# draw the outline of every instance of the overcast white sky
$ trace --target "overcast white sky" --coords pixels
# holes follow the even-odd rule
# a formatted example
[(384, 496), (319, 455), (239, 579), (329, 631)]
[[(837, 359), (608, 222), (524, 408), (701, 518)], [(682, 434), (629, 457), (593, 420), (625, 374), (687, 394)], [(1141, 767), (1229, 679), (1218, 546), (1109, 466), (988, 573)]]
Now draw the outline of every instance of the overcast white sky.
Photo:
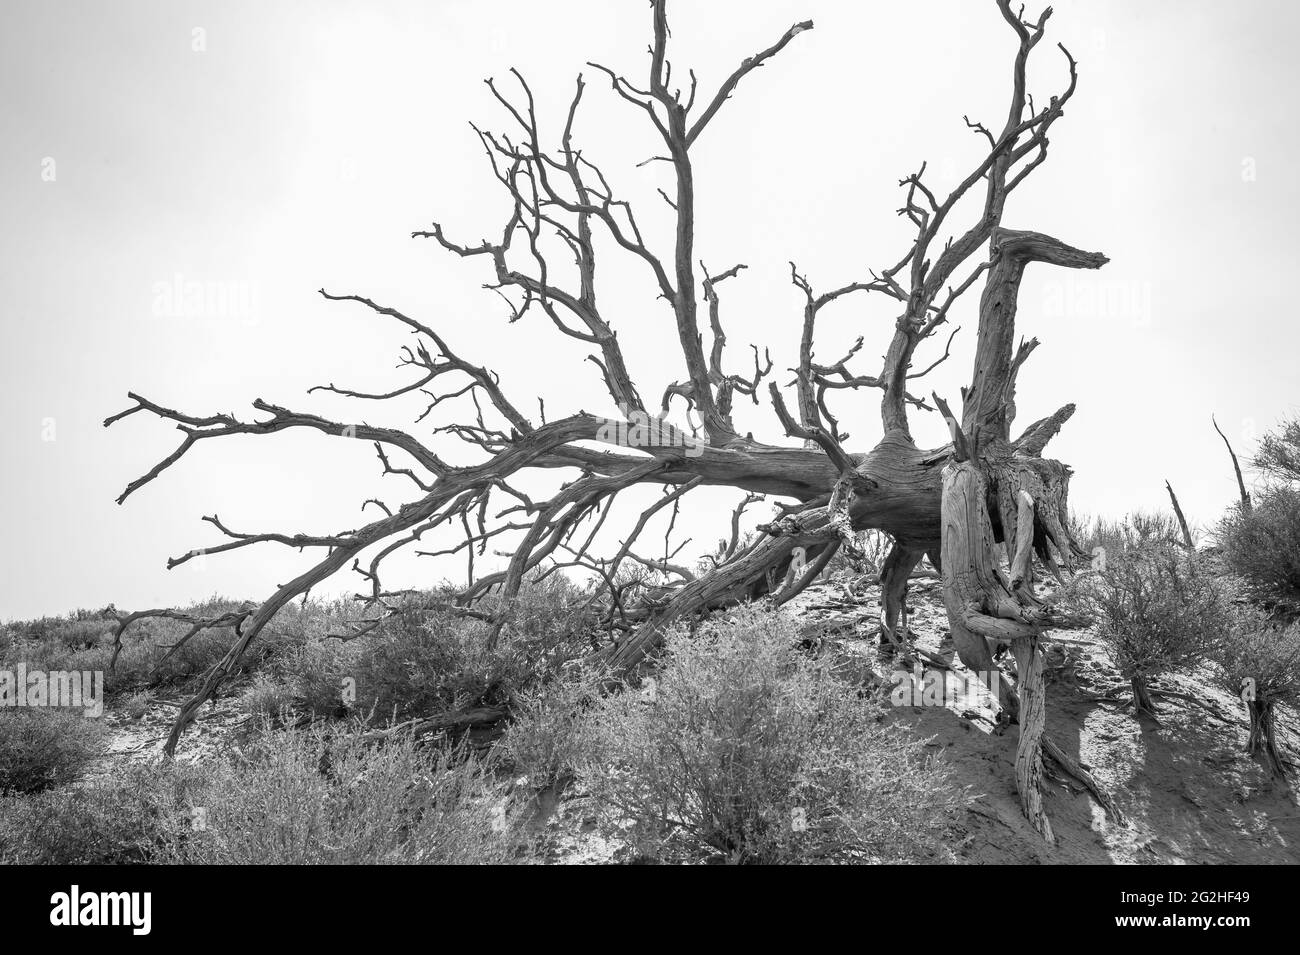
[[(130, 610), (218, 594), (260, 598), (311, 558), (270, 544), (166, 571), (165, 557), (223, 540), (198, 518), (214, 512), (237, 531), (326, 532), (363, 524), (360, 501), (378, 494), (394, 504), (412, 496), (397, 477), (380, 478), (371, 447), (310, 434), (210, 441), (119, 508), (114, 497), (178, 443), (177, 431), (139, 414), (106, 430), (101, 419), (127, 406), (127, 389), (193, 413), (250, 415), (254, 397), (342, 419), (404, 426), (419, 405), (387, 411), (305, 391), (322, 382), (383, 390), (406, 380), (392, 366), (404, 336), (357, 306), (321, 301), (316, 288), (367, 295), (437, 326), (462, 354), (492, 366), (521, 407), (544, 394), (549, 415), (606, 410), (608, 398), (580, 343), (560, 338), (541, 315), (511, 327), (479, 261), (462, 261), (408, 235), (437, 218), (465, 242), (500, 232), (506, 211), (467, 120), (502, 129), (506, 122), (481, 81), (517, 66), (529, 79), (555, 140), (579, 70), (590, 80), (576, 136), (651, 224), (652, 242), (665, 239), (660, 164), (634, 165), (655, 152), (654, 132), (583, 63), (594, 58), (641, 79), (650, 9), (642, 0), (358, 2), (6, 2), (0, 12), (0, 301), (2, 305), (0, 472), (0, 620), (114, 603)], [(1297, 254), (1296, 5), (1286, 2), (1060, 2), (1030, 79), (1042, 99), (1064, 81), (1058, 40), (1080, 60), (1080, 90), (1053, 132), (1051, 158), (1012, 199), (1004, 224), (1044, 231), (1113, 260), (1101, 273), (1030, 272), (1022, 293), (1019, 331), (1043, 340), (1020, 378), (1021, 424), (1074, 400), (1080, 409), (1049, 452), (1074, 465), (1073, 507), (1110, 515), (1163, 506), (1168, 476), (1193, 520), (1209, 524), (1235, 496), (1229, 463), (1209, 420), (1213, 411), (1241, 452), (1298, 403), (1291, 273)], [(799, 19), (817, 26), (744, 84), (696, 147), (700, 256), (715, 271), (743, 261), (750, 269), (723, 290), (732, 361), (743, 369), (750, 341), (769, 345), (780, 369), (795, 363), (800, 297), (787, 278), (790, 258), (823, 290), (894, 262), (907, 246), (896, 181), (927, 158), (940, 188), (963, 176), (981, 146), (961, 118), (1002, 121), (1014, 39), (990, 0), (936, 0), (923, 4), (836, 0), (679, 1), (670, 10), (673, 62), (695, 68), (706, 90)], [(604, 256), (606, 302), (644, 395), (683, 375), (671, 316), (638, 269)], [(861, 298), (827, 311), (817, 354), (832, 361), (864, 334), (860, 373), (876, 374), (895, 310)], [(957, 312), (955, 354), (930, 383), (953, 400), (969, 376), (976, 294)], [(878, 394), (867, 391), (838, 405), (853, 450), (867, 450), (879, 436)], [(713, 492), (687, 513), (698, 544), (712, 543), (735, 493)], [(235, 301), (168, 310), (159, 291), (191, 281)], [(779, 434), (768, 405), (740, 407), (741, 428), (775, 441)], [(463, 573), (454, 566), (395, 565), (392, 586)], [(914, 415), (913, 429), (922, 445), (945, 440), (937, 416)]]

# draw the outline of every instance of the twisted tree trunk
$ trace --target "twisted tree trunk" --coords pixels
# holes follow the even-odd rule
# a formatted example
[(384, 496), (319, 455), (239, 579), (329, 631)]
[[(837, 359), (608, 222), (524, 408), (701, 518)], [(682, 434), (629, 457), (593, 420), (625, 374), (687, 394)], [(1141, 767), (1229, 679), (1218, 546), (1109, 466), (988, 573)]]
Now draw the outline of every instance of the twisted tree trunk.
[(1272, 702), (1268, 700), (1254, 699), (1247, 702), (1250, 720), (1250, 728), (1246, 750), (1252, 756), (1261, 757), (1270, 775), (1275, 778), (1285, 778), (1285, 765), (1276, 741), (1274, 721), (1274, 708)]
[(1142, 675), (1135, 675), (1129, 680), (1133, 697), (1135, 715), (1148, 717), (1155, 722), (1159, 723), (1159, 715), (1147, 683), (1146, 677)]
[[(1069, 468), (1037, 457), (1037, 441), (1009, 442), (1009, 428), (1014, 417), (1016, 377), (1021, 366), (1038, 342), (1033, 338), (1012, 353), (1018, 290), (1026, 265), (1034, 260), (1072, 268), (1097, 268), (1107, 260), (1100, 254), (1084, 253), (1043, 234), (998, 229), (994, 233), (988, 282), (981, 303), (979, 335), (973, 382), (966, 392), (961, 426), (936, 394), (954, 439), (952, 461), (944, 470), (941, 531), (944, 596), (954, 644), (963, 662), (999, 690), (999, 701), (1018, 715), (1020, 734), (1016, 757), (1016, 777), (1024, 814), (1048, 843), (1054, 841), (1040, 791), (1045, 710), (1043, 663), (1040, 643), (1054, 616), (1034, 592), (1032, 562), (1035, 551), (1046, 567), (1060, 577), (1057, 557), (1067, 570), (1085, 554), (1069, 533), (1067, 498)], [(1011, 646), (1017, 665), (1017, 700), (1013, 705), (992, 658), (995, 650)], [(1004, 545), (1008, 571), (1000, 569), (998, 541)]]
[(1020, 700), (1020, 733), (1015, 762), (1016, 783), (1021, 798), (1022, 810), (1032, 826), (1049, 844), (1056, 844), (1051, 824), (1044, 808), (1041, 788), (1043, 743), (1045, 728), (1045, 684), (1043, 672), (1043, 655), (1039, 643), (1040, 637), (1036, 634), (1018, 638), (1011, 645), (1017, 664), (1017, 682)]

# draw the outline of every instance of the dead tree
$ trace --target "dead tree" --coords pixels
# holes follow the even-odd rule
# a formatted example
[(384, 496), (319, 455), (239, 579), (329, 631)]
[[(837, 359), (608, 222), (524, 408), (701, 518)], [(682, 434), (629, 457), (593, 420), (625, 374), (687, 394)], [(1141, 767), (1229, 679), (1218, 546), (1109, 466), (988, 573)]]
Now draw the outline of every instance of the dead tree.
[(1189, 551), (1195, 551), (1195, 544), (1188, 524), (1177, 497), (1169, 481), (1166, 479), (1166, 487), (1176, 519), (1181, 530), (1183, 547)]
[(1252, 620), (1244, 615), (1228, 630), (1227, 638), (1215, 648), (1222, 671), (1223, 685), (1240, 696), (1249, 716), (1249, 732), (1245, 749), (1248, 754), (1260, 758), (1271, 777), (1286, 781), (1287, 764), (1279, 744), (1276, 727), (1278, 710), (1293, 708), (1300, 697), (1300, 627), (1294, 624), (1283, 628), (1270, 625), (1262, 619)]
[[(270, 542), (319, 551), (320, 559), (239, 617), (236, 640), (180, 711), (165, 749), (170, 753), (199, 706), (216, 692), (254, 639), (286, 604), (349, 565), (365, 580), (365, 600), (378, 619), (394, 597), (379, 581), (382, 561), (441, 525), (461, 526), (464, 540), (444, 552), (465, 554), (472, 575), (455, 604), (469, 612), (489, 592), (508, 607), (528, 574), (563, 565), (585, 569), (603, 583), (611, 637), (597, 652), (601, 664), (627, 673), (656, 649), (671, 623), (735, 601), (771, 594), (781, 602), (809, 583), (837, 547), (856, 555), (855, 531), (878, 528), (894, 541), (883, 569), (881, 618), (888, 641), (906, 640), (900, 621), (909, 576), (924, 555), (943, 572), (956, 650), (971, 669), (994, 672), (993, 649), (1010, 642), (1016, 654), (1027, 741), (1041, 731), (1040, 633), (1051, 617), (1033, 595), (1031, 553), (1055, 574), (1080, 554), (1065, 522), (1069, 468), (1041, 454), (1075, 409), (1068, 403), (1012, 436), (1015, 376), (1038, 341), (1013, 346), (1017, 287), (1029, 262), (1093, 269), (1106, 260), (1040, 234), (1003, 228), (1005, 203), (1048, 156), (1049, 133), (1076, 92), (1077, 64), (1062, 45), (1064, 85), (1037, 105), (1025, 82), (1028, 62), (1045, 35), (1050, 9), (1028, 21), (1006, 0), (992, 0), (1013, 35), (1011, 84), (1005, 120), (991, 127), (967, 118), (966, 126), (981, 142), (980, 158), (947, 196), (932, 190), (924, 165), (901, 180), (903, 216), (916, 231), (895, 261), (822, 293), (792, 265), (791, 278), (803, 302), (790, 409), (780, 387), (767, 383), (773, 411), (792, 443), (773, 446), (738, 431), (731, 412), (737, 395), (758, 403), (774, 364), (766, 348), (740, 371), (728, 357), (723, 283), (742, 281), (743, 264), (712, 274), (697, 260), (693, 156), (711, 144), (710, 123), (742, 85), (814, 24), (798, 22), (738, 66), (712, 93), (699, 89), (695, 74), (670, 62), (666, 0), (653, 0), (648, 72), (639, 82), (593, 62), (589, 67), (659, 136), (676, 188), (662, 193), (673, 222), (671, 249), (651, 245), (632, 202), (617, 193), (591, 153), (575, 143), (587, 81), (579, 75), (568, 111), (553, 127), (539, 113), (526, 78), (512, 69), (509, 87), (487, 81), (503, 112), (506, 132), (474, 127), (506, 203), (502, 224), (477, 245), (451, 236), (438, 222), (412, 234), (485, 269), (516, 320), (538, 313), (560, 334), (584, 343), (617, 417), (578, 410), (554, 420), (524, 412), (491, 370), (460, 355), (439, 322), (424, 321), (358, 294), (320, 294), (398, 323), (416, 336), (401, 358), (412, 379), (388, 392), (372, 393), (325, 385), (319, 389), (360, 400), (383, 401), (423, 392), (430, 402), (420, 420), (472, 402), (473, 412), (419, 433), (334, 420), (256, 400), (252, 419), (181, 413), (132, 393), (133, 406), (105, 421), (106, 426), (141, 411), (173, 423), (185, 435), (178, 449), (126, 488), (120, 503), (207, 438), (303, 429), (373, 441), (383, 472), (410, 482), (411, 500), (356, 529), (329, 535), (238, 534), (211, 520), (231, 540), (208, 552)], [(621, 490), (648, 483), (666, 488), (655, 510), (707, 484), (782, 499), (781, 512), (751, 545), (725, 547), (707, 573), (698, 574), (632, 550), (650, 511), (611, 558), (574, 537), (583, 521), (607, 513)], [(678, 337), (683, 363), (653, 410), (628, 371), (622, 344), (599, 295), (598, 239), (603, 252), (625, 256), (648, 274)], [(909, 426), (909, 410), (933, 411), (916, 382), (949, 356), (950, 333), (942, 354), (918, 361), (920, 347), (945, 329), (955, 302), (984, 278), (974, 373), (952, 446), (919, 448)], [(821, 361), (815, 348), (818, 316), (832, 301), (863, 295), (884, 297), (898, 310), (879, 372), (860, 372), (862, 338), (835, 362)], [(848, 451), (840, 420), (862, 418), (864, 390), (880, 393), (880, 438), (868, 451)], [(633, 600), (617, 581), (625, 560), (662, 574), (653, 600)], [(570, 480), (549, 500), (535, 501), (515, 486), (521, 474), (559, 468)], [(476, 463), (450, 464), (429, 443), (434, 435), (460, 439), (477, 455)], [(474, 556), (513, 540), (507, 567), (476, 576)], [(1037, 743), (1025, 748), (1022, 791), (1034, 791)], [(700, 425), (692, 434), (668, 422), (684, 407)], [(1012, 562), (1009, 577), (996, 566), (1000, 544)]]
[(1230, 456), (1238, 486), (1241, 512), (1248, 515), (1252, 509), (1252, 503), (1250, 495), (1246, 487), (1238, 459), (1228, 439), (1217, 424), (1217, 421), (1212, 414), (1212, 424), (1224, 443)]

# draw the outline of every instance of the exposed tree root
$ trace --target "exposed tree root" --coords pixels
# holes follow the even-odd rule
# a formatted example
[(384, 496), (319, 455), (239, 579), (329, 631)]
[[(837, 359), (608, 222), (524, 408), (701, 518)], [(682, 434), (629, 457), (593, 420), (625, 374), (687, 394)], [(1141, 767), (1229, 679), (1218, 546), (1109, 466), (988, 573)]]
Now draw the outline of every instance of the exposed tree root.
[(1118, 825), (1126, 825), (1126, 820), (1111, 796), (1103, 790), (1092, 775), (1064, 752), (1049, 735), (1045, 734), (1041, 737), (1042, 750), (1063, 772), (1080, 782), (1092, 795), (1097, 802), (1105, 811), (1110, 819)]

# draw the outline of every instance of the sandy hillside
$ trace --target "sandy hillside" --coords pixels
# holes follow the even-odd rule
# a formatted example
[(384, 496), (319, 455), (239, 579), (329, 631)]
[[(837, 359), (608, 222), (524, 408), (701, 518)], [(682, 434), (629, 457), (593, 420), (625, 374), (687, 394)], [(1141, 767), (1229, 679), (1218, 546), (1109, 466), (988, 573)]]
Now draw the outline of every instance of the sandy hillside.
[[(966, 841), (959, 854), (972, 863), (1300, 863), (1300, 811), (1289, 788), (1270, 783), (1260, 765), (1243, 752), (1248, 724), (1240, 701), (1214, 686), (1208, 674), (1164, 679), (1159, 686), (1182, 696), (1156, 700), (1162, 711), (1160, 725), (1133, 717), (1124, 692), (1108, 693), (1122, 681), (1090, 630), (1052, 631), (1047, 679), (1047, 732), (1064, 751), (1091, 771), (1122, 812), (1126, 823), (1117, 826), (1078, 782), (1048, 771), (1044, 787), (1047, 810), (1060, 845), (1050, 850), (1022, 819), (1014, 786), (1015, 728), (999, 732), (988, 695), (981, 689), (944, 707), (902, 707), (895, 718), (932, 741), (935, 752), (942, 751), (960, 781), (981, 795), (963, 823)], [(857, 652), (878, 676), (888, 680), (890, 668), (876, 653), (878, 590), (851, 596), (842, 585), (826, 584), (801, 596), (797, 611), (811, 622), (819, 618), (844, 629), (836, 636), (845, 650)], [(950, 663), (957, 675), (966, 672), (953, 653), (937, 580), (915, 580), (911, 597), (911, 625), (919, 644)], [(1296, 761), (1299, 739), (1293, 723), (1278, 721), (1285, 756)]]
[[(1291, 790), (1269, 782), (1259, 763), (1244, 754), (1247, 723), (1240, 701), (1213, 685), (1207, 674), (1167, 679), (1157, 685), (1183, 696), (1157, 700), (1162, 709), (1161, 725), (1135, 719), (1127, 707), (1118, 675), (1089, 630), (1051, 632), (1047, 733), (1112, 795), (1125, 820), (1117, 825), (1078, 782), (1048, 770), (1044, 786), (1047, 810), (1060, 845), (1049, 849), (1022, 819), (1014, 786), (1015, 729), (998, 728), (990, 698), (980, 687), (941, 706), (897, 707), (894, 718), (943, 754), (958, 780), (979, 796), (961, 824), (960, 858), (971, 863), (1300, 863), (1300, 813)], [(840, 582), (812, 586), (788, 608), (812, 629), (829, 631), (839, 650), (860, 666), (861, 679), (889, 682), (894, 666), (877, 653), (878, 588), (869, 587), (853, 594)], [(621, 859), (618, 849), (595, 834), (591, 810), (579, 792), (543, 798), (544, 822), (553, 837), (552, 859), (558, 862), (603, 862)], [(111, 750), (94, 775), (106, 775), (125, 761), (157, 759), (175, 709), (156, 701), (139, 721), (112, 710), (105, 716), (113, 732)], [(198, 722), (187, 731), (178, 754), (181, 759), (199, 759), (236, 743), (245, 719), (235, 698), (227, 697), (205, 707)], [(913, 580), (910, 623), (919, 645), (949, 663), (957, 676), (966, 674), (950, 647), (937, 579)], [(1294, 723), (1278, 721), (1285, 757), (1300, 763), (1300, 736)]]

